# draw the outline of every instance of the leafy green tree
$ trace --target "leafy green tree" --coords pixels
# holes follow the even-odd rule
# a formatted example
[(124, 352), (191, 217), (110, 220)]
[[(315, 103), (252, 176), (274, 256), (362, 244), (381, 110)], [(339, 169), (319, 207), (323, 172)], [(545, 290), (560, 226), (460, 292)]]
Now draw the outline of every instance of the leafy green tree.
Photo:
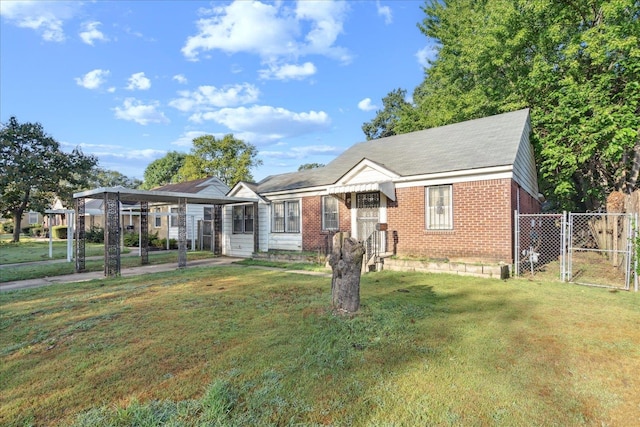
[(120, 186), (132, 189), (139, 188), (142, 184), (141, 180), (134, 178), (130, 178), (115, 170), (109, 170), (97, 167), (92, 172), (89, 187), (93, 188), (106, 187), (113, 187)]
[(87, 184), (89, 172), (98, 163), (94, 156), (85, 156), (78, 147), (70, 153), (62, 152), (57, 141), (45, 133), (40, 123), (20, 123), (12, 116), (8, 123), (2, 125), (0, 132), (0, 191), (0, 213), (5, 217), (13, 219), (14, 226), (13, 241), (18, 243), (20, 235), (20, 221), (25, 211), (33, 211), (44, 212), (51, 204), (56, 195), (67, 200), (73, 189)]
[(212, 135), (204, 135), (194, 139), (191, 153), (186, 157), (185, 162), (178, 174), (182, 180), (193, 180), (215, 175), (223, 182), (231, 187), (240, 181), (252, 181), (251, 168), (261, 165), (262, 161), (256, 159), (257, 153), (256, 147), (251, 144), (235, 138), (232, 134), (227, 134), (221, 140)]
[(397, 131), (396, 127), (402, 115), (413, 107), (406, 100), (406, 90), (398, 88), (390, 92), (382, 100), (384, 109), (376, 111), (376, 116), (370, 122), (366, 122), (362, 125), (362, 129), (365, 135), (367, 140), (376, 139), (402, 133)]
[(451, 0), (444, 2), (432, 0), (423, 7), (426, 17), (419, 27), (425, 35), (440, 45), (438, 56), (425, 71), (425, 80), (413, 93), (415, 108), (404, 112), (396, 125), (397, 132), (407, 132), (527, 107), (531, 107), (532, 135), (543, 193), (559, 208), (595, 209), (601, 206), (606, 195), (613, 190), (629, 191), (636, 187), (640, 165), (640, 23), (640, 3), (636, 0), (586, 0), (581, 2), (536, 0), (497, 0), (491, 1)]
[(326, 165), (319, 163), (306, 163), (304, 164), (303, 164), (298, 167), (298, 171), (308, 170), (313, 169), (324, 167)]
[(165, 185), (179, 182), (179, 177), (178, 173), (184, 164), (187, 154), (174, 151), (170, 151), (165, 156), (150, 163), (144, 171), (144, 181), (141, 188), (146, 189), (151, 189)]

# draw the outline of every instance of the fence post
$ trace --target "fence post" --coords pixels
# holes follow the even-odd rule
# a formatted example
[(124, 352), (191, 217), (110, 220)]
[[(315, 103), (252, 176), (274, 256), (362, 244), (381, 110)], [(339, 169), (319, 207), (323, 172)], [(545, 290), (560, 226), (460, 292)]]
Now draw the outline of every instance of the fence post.
[(517, 209), (514, 212), (514, 264), (513, 268), (514, 276), (520, 276), (519, 265), (519, 258), (520, 244), (519, 240), (520, 236), (519, 223), (519, 213)]
[(567, 246), (567, 230), (568, 226), (567, 219), (567, 211), (563, 211), (561, 222), (561, 258), (560, 262), (561, 266), (561, 282), (565, 282), (567, 278)]

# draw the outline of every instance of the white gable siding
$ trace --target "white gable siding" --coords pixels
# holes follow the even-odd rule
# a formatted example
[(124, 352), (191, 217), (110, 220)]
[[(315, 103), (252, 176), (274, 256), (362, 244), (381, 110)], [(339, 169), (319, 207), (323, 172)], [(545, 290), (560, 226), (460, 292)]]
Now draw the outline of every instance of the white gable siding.
[(253, 234), (233, 234), (233, 220), (232, 213), (233, 205), (225, 205), (223, 208), (223, 241), (222, 250), (224, 255), (237, 257), (248, 258), (252, 256), (254, 248), (254, 238)]
[(390, 181), (391, 177), (371, 167), (367, 166), (359, 171), (355, 175), (343, 183), (347, 185), (350, 184), (368, 183)]

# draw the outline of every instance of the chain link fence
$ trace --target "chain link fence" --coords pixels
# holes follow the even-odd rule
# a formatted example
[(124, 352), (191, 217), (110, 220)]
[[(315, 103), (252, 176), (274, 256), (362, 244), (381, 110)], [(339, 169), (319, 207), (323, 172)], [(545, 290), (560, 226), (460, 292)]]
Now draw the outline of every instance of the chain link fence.
[(634, 243), (637, 238), (637, 215), (627, 214), (587, 213), (520, 214), (516, 212), (515, 225), (515, 250), (514, 271), (516, 275), (540, 276), (544, 278), (556, 278), (567, 282), (629, 290), (633, 284), (634, 289), (638, 291), (637, 262), (634, 256)]

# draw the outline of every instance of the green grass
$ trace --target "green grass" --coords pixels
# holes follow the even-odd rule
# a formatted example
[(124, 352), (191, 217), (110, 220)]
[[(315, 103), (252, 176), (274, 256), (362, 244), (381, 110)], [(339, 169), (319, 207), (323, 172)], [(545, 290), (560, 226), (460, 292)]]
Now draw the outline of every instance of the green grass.
[[(75, 261), (69, 262), (58, 262), (32, 265), (34, 264), (14, 265), (0, 268), (0, 283), (6, 282), (64, 275), (75, 273)], [(176, 251), (161, 251), (149, 253), (149, 264), (155, 264), (170, 263), (177, 262), (178, 255)], [(85, 260), (85, 271), (100, 271), (104, 269), (104, 258)], [(141, 265), (141, 261), (139, 256), (123, 256), (121, 259), (121, 268), (135, 267)], [(189, 251), (187, 254), (187, 261), (214, 257), (213, 253), (206, 251)], [(101, 254), (105, 253), (102, 245), (101, 248)]]
[[(40, 261), (46, 261), (52, 259), (66, 259), (67, 255), (67, 240), (62, 241), (58, 240), (52, 242), (52, 252), (53, 258), (49, 258), (49, 240), (22, 238), (19, 243), (11, 243), (7, 241), (0, 241), (0, 265)], [(104, 244), (86, 244), (86, 256), (98, 256), (104, 254)], [(128, 253), (128, 248), (124, 250)]]
[(326, 264), (303, 262), (292, 262), (274, 261), (255, 259), (243, 259), (235, 263), (239, 265), (250, 266), (272, 267), (293, 270), (316, 271), (322, 271), (329, 272), (332, 270), (324, 265)]
[(162, 274), (51, 286), (0, 294), (0, 425), (55, 425), (108, 426), (153, 425), (275, 425), (395, 426), (414, 425), (637, 425), (640, 421), (637, 392), (640, 388), (640, 298), (638, 294), (527, 280), (504, 281), (443, 275), (390, 272), (363, 275), (360, 313), (351, 317), (335, 316), (329, 308), (331, 282), (326, 278), (242, 267), (194, 268)]

